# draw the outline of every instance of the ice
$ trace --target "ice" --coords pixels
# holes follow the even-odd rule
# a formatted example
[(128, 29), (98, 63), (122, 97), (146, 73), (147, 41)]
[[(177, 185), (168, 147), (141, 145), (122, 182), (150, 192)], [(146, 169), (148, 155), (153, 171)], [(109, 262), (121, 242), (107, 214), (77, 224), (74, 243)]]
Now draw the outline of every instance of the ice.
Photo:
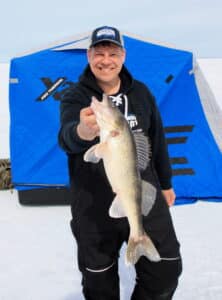
[[(14, 189), (13, 193), (6, 191), (0, 191), (0, 234), (1, 238), (0, 273), (0, 300), (82, 300), (81, 289), (81, 279), (76, 260), (77, 256), (76, 244), (71, 232), (69, 224), (71, 216), (69, 206), (24, 206), (19, 203), (17, 193)], [(222, 254), (221, 250), (222, 242), (221, 227), (222, 203), (200, 202), (189, 205), (175, 206), (170, 209), (175, 226), (177, 235), (180, 241), (184, 268), (174, 300), (189, 300), (193, 299), (204, 300), (222, 300)], [(125, 244), (121, 251), (120, 262), (121, 294), (121, 300), (129, 300), (134, 283), (135, 273), (133, 267), (127, 267), (124, 262)]]

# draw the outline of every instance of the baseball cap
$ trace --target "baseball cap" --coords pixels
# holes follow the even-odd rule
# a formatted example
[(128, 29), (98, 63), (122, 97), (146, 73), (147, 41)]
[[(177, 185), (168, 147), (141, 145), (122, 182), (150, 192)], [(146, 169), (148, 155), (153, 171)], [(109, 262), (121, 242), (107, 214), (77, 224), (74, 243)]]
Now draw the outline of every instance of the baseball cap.
[(123, 48), (124, 46), (124, 44), (122, 36), (119, 30), (113, 27), (107, 26), (101, 26), (103, 27), (96, 28), (92, 33), (90, 39), (90, 43), (89, 47), (92, 47), (99, 43), (107, 41), (115, 44)]

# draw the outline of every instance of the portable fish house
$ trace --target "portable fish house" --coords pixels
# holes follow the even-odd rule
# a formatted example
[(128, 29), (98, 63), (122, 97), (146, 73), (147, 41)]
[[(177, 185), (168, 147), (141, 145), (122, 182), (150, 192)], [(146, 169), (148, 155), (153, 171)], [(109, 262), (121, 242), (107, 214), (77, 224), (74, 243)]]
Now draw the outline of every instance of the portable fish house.
[[(126, 67), (130, 70), (134, 77), (148, 85), (155, 96), (162, 116), (173, 170), (173, 182), (177, 197), (177, 203), (189, 203), (201, 199), (222, 201), (222, 114), (192, 53), (132, 36), (131, 34), (124, 34), (124, 40), (127, 53)], [(75, 83), (87, 63), (86, 54), (89, 34), (85, 33), (66, 42), (60, 42), (43, 49), (17, 57), (11, 60), (10, 73), (10, 114), (11, 118), (10, 143), (12, 174), (12, 182), (22, 196), (28, 195), (31, 203), (34, 198), (54, 201), (58, 196), (65, 198), (64, 193), (68, 184), (67, 157), (58, 146), (57, 137), (59, 126), (59, 109), (60, 101), (65, 90)]]

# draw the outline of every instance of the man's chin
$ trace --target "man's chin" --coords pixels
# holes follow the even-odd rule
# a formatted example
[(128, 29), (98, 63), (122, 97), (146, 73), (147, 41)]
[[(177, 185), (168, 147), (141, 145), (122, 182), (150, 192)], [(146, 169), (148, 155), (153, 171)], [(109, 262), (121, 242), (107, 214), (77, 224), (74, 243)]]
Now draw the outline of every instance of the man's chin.
[(102, 77), (97, 77), (100, 82), (107, 83), (113, 82), (115, 79), (115, 77), (111, 76), (100, 76)]

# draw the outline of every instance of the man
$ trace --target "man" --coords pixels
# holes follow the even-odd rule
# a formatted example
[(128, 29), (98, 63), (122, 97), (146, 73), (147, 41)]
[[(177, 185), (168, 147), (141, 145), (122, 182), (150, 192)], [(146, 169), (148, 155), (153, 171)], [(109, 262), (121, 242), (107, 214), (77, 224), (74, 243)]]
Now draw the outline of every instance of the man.
[(114, 27), (104, 26), (93, 30), (91, 37), (90, 44), (87, 54), (89, 64), (87, 66), (75, 87), (70, 89), (65, 95), (61, 105), (61, 128), (59, 134), (59, 143), (68, 156), (71, 190), (73, 201), (71, 205), (72, 216), (71, 227), (77, 242), (78, 250), (78, 262), (82, 277), (83, 293), (86, 300), (119, 300), (118, 255), (123, 242), (128, 240), (129, 234), (129, 225), (126, 218), (114, 219), (109, 216), (108, 211), (114, 196), (104, 170), (103, 163), (93, 164), (84, 162), (83, 156), (87, 149), (98, 142), (99, 128), (96, 122), (95, 115), (90, 107), (92, 95), (101, 100), (105, 92), (125, 116), (129, 123), (133, 133), (142, 133), (143, 140), (142, 144), (143, 158), (146, 162), (146, 167), (141, 174), (142, 179), (147, 181), (157, 188), (157, 195), (153, 207), (148, 215), (143, 218), (143, 225), (159, 252), (162, 259), (160, 262), (152, 262), (142, 256), (136, 264), (136, 283), (131, 300), (171, 300), (177, 286), (182, 267), (178, 242), (174, 230), (168, 207), (174, 203), (175, 195), (171, 185), (171, 172), (161, 119), (154, 98), (146, 86), (133, 78), (124, 65), (126, 53), (120, 32)]

